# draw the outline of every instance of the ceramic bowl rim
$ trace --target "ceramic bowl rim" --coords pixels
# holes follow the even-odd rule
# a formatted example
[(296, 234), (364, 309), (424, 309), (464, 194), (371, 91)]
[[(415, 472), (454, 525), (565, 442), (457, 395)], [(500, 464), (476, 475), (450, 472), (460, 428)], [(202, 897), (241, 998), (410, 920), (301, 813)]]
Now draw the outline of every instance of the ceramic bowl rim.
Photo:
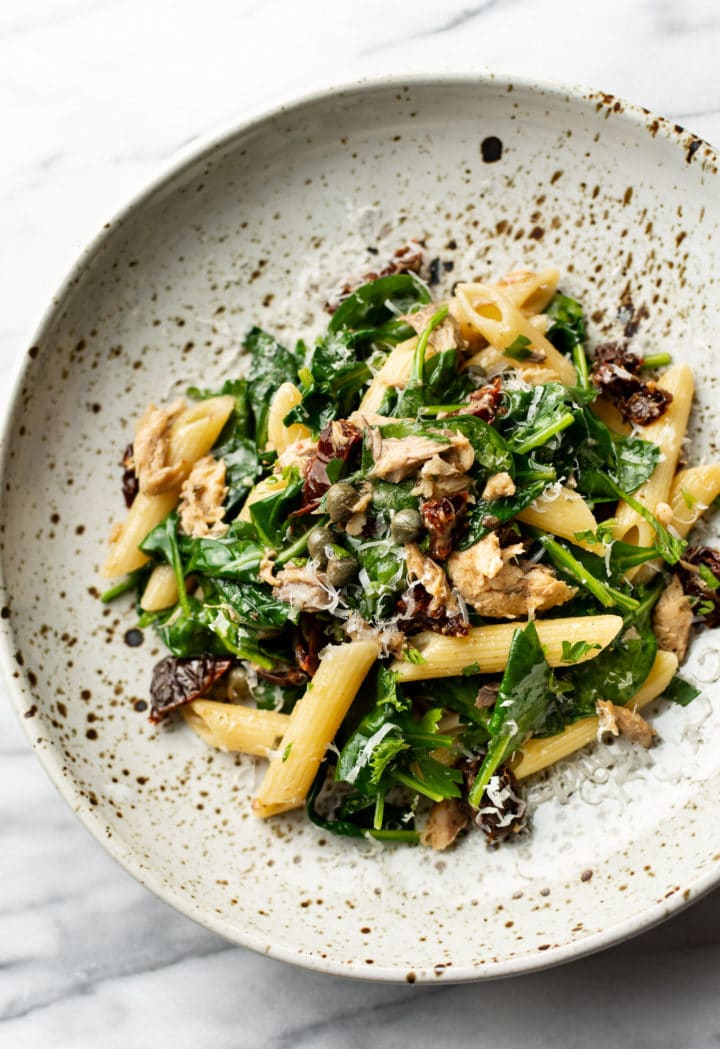
[[(71, 288), (78, 283), (113, 232), (173, 180), (198, 161), (260, 125), (344, 95), (349, 96), (405, 87), (461, 87), (496, 91), (513, 89), (547, 96), (549, 100), (616, 107), (613, 115), (641, 127), (653, 123), (655, 135), (686, 149), (701, 146), (717, 168), (720, 157), (709, 143), (669, 120), (658, 116), (638, 105), (584, 86), (482, 70), (478, 71), (437, 71), (374, 75), (294, 93), (245, 111), (238, 117), (195, 138), (160, 165), (157, 174), (130, 197), (80, 253), (52, 297), (26, 346), (38, 346)], [(228, 940), (272, 958), (328, 974), (365, 980), (405, 983), (408, 965), (376, 965), (370, 977), (365, 966), (355, 962), (350, 966), (278, 943), (267, 943), (262, 934), (229, 930), (223, 918), (204, 911), (182, 894), (160, 874), (144, 868), (134, 851), (118, 838), (106, 836), (99, 815), (83, 804), (75, 778), (64, 773), (62, 758), (56, 748), (39, 748), (23, 712), (31, 693), (22, 677), (14, 677), (14, 634), (10, 619), (0, 619), (0, 669), (15, 711), (31, 745), (49, 778), (84, 826), (128, 873), (174, 909)], [(714, 868), (691, 882), (669, 899), (652, 903), (632, 916), (587, 937), (549, 949), (540, 959), (532, 955), (465, 967), (443, 976), (443, 982), (469, 982), (519, 975), (542, 970), (580, 958), (628, 939), (668, 918), (713, 889), (720, 881), (720, 862)], [(26, 351), (15, 365), (5, 414), (0, 429), (0, 485), (7, 471), (13, 424), (30, 361)], [(4, 558), (0, 554), (0, 597), (5, 597)], [(418, 973), (418, 982), (439, 982), (430, 974)]]

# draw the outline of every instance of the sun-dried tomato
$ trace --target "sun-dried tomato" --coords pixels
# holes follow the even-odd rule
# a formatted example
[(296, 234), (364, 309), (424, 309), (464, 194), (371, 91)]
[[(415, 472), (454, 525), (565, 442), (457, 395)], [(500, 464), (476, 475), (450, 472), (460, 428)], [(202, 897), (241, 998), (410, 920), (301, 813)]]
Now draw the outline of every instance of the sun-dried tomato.
[(309, 678), (313, 677), (319, 665), (319, 658), (318, 653), (324, 642), (323, 635), (316, 622), (314, 616), (303, 613), (300, 617), (299, 628), (297, 632), (294, 648), (294, 654), (296, 662), (299, 668), (306, 673)]
[(676, 571), (686, 595), (694, 599), (694, 613), (701, 616), (706, 626), (713, 628), (720, 625), (720, 585), (713, 589), (712, 580), (708, 583), (698, 569), (702, 566), (720, 583), (720, 552), (709, 547), (688, 547), (685, 551)]
[(151, 722), (158, 723), (168, 714), (181, 706), (205, 695), (213, 684), (227, 672), (233, 664), (232, 658), (208, 655), (197, 657), (183, 658), (168, 656), (158, 662), (154, 667), (150, 689), (152, 704), (149, 717)]
[(133, 454), (134, 454), (133, 444), (129, 443), (125, 449), (120, 464), (123, 468), (122, 481), (122, 492), (127, 508), (131, 507), (138, 493), (139, 487), (138, 479), (135, 471)]
[(670, 392), (660, 388), (650, 381), (626, 399), (619, 399), (616, 406), (625, 420), (643, 426), (653, 422), (663, 414), (674, 397)]
[(590, 372), (591, 381), (606, 396), (612, 400), (625, 420), (644, 427), (661, 416), (672, 401), (672, 394), (656, 386), (654, 382), (644, 382), (639, 375), (643, 360), (628, 351), (624, 344), (606, 343), (596, 347), (594, 362)]
[(426, 500), (421, 507), (421, 515), (430, 540), (428, 551), (429, 556), (435, 560), (445, 560), (452, 550), (454, 538), (459, 530), (466, 511), (467, 501), (467, 492), (461, 492), (449, 497)]
[(460, 614), (449, 614), (444, 606), (435, 613), (429, 612), (433, 599), (421, 582), (413, 582), (397, 602), (397, 611), (401, 617), (398, 623), (399, 628), (405, 630), (411, 627), (415, 632), (426, 629), (448, 636), (466, 636), (470, 626)]

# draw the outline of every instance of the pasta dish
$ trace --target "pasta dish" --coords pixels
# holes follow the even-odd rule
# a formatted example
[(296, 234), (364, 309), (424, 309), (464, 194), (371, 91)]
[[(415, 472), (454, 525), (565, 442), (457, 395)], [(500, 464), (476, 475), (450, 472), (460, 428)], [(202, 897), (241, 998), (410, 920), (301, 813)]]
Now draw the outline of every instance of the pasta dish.
[(720, 554), (686, 538), (720, 491), (720, 464), (688, 465), (684, 445), (693, 394), (692, 369), (662, 353), (639, 356), (625, 339), (589, 347), (581, 304), (559, 291), (557, 270), (512, 272), (495, 283), (461, 282), (439, 303), (419, 275), (422, 249), (411, 241), (383, 271), (345, 285), (327, 307), (332, 316), (322, 338), (288, 348), (257, 326), (246, 335), (247, 370), (217, 390), (194, 388), (171, 404), (148, 406), (122, 459), (127, 516), (113, 531), (104, 576), (118, 580), (102, 599), (136, 592), (140, 627), (153, 627), (169, 652), (153, 671), (151, 722), (178, 712), (209, 746), (256, 756), (268, 762), (251, 808), (262, 819), (303, 806), (313, 823), (338, 835), (448, 847), (464, 831), (479, 827), (493, 845), (517, 835), (527, 824), (522, 782), (603, 736), (627, 736), (639, 746), (650, 747), (655, 732), (641, 710), (660, 695), (684, 706), (699, 693), (677, 673), (693, 631), (720, 623)]

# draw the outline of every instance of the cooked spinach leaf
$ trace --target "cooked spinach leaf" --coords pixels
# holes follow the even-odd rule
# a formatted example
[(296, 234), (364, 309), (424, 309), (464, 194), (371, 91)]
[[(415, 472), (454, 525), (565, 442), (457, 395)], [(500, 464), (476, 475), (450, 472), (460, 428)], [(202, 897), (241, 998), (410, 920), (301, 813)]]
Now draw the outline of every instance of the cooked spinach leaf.
[(543, 492), (546, 486), (545, 481), (537, 481), (518, 489), (514, 495), (491, 500), (478, 499), (471, 509), (467, 517), (468, 528), (457, 545), (457, 549), (466, 549), (482, 539), (500, 524), (510, 521), (537, 499)]
[(513, 635), (506, 668), (501, 681), (496, 705), (488, 726), (491, 737), (485, 757), (467, 798), (471, 805), (479, 807), (486, 788), (497, 769), (528, 736), (539, 732), (545, 727), (556, 702), (556, 692), (552, 687), (553, 674), (547, 662), (534, 624), (530, 622), (524, 629), (518, 628)]
[(546, 334), (546, 338), (561, 352), (570, 355), (576, 346), (583, 346), (586, 336), (586, 328), (583, 310), (579, 303), (570, 297), (557, 292), (544, 312), (550, 317), (552, 322)]
[[(381, 327), (431, 301), (431, 295), (425, 284), (414, 273), (404, 273), (379, 278), (360, 287), (344, 301), (334, 314), (328, 326), (329, 333), (336, 333), (345, 330), (364, 332)], [(407, 330), (400, 333), (399, 341), (409, 338), (416, 332), (406, 325)]]
[(683, 707), (688, 705), (701, 694), (701, 690), (685, 679), (677, 673), (672, 679), (663, 692), (661, 697), (671, 701)]
[(270, 405), (275, 392), (285, 382), (297, 383), (298, 361), (294, 354), (281, 345), (275, 338), (258, 327), (252, 327), (244, 339), (244, 348), (251, 357), (247, 377), (247, 391), (248, 401), (255, 423), (255, 440), (258, 451), (264, 451), (267, 440), (267, 422)]
[(297, 508), (304, 483), (294, 468), (288, 468), (287, 475), (289, 479), (287, 486), (251, 504), (249, 512), (259, 537), (266, 546), (276, 549), (281, 547), (288, 531), (289, 524), (288, 519), (290, 512)]
[(359, 391), (372, 378), (368, 365), (358, 358), (353, 333), (343, 331), (330, 333), (317, 341), (300, 373), (302, 381), (302, 401), (286, 416), (286, 423), (303, 423), (317, 436), (334, 419), (347, 417), (352, 411)]
[(169, 564), (173, 569), (177, 586), (179, 603), (186, 612), (188, 608), (188, 598), (185, 585), (185, 574), (179, 547), (178, 526), (178, 517), (177, 512), (173, 511), (147, 535), (140, 545), (140, 549), (146, 554), (153, 555), (158, 559)]

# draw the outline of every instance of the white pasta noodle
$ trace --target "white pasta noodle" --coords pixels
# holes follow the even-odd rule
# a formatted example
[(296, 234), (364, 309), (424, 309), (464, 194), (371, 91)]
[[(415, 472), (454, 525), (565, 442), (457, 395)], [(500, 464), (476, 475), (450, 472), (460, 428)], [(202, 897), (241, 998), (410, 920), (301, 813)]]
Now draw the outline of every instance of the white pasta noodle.
[[(554, 736), (529, 740), (516, 754), (511, 761), (511, 766), (516, 777), (521, 779), (531, 775), (557, 762), (596, 739), (600, 720), (596, 716), (581, 720), (567, 727), (560, 733)], [(628, 702), (628, 708), (639, 710), (662, 693), (669, 683), (677, 670), (677, 659), (671, 652), (659, 651), (646, 681)]]
[[(642, 438), (658, 445), (661, 451), (661, 459), (650, 478), (633, 494), (634, 499), (654, 513), (661, 502), (667, 502), (687, 428), (694, 388), (692, 370), (686, 364), (678, 364), (671, 367), (659, 380), (657, 386), (672, 393), (673, 401), (658, 420), (643, 428)], [(652, 525), (622, 500), (617, 507), (613, 532), (614, 538), (640, 546), (651, 546), (655, 537)]]
[(291, 444), (299, 440), (310, 437), (310, 430), (304, 425), (298, 422), (286, 427), (284, 420), (288, 413), (302, 401), (302, 395), (293, 383), (287, 382), (281, 385), (273, 396), (269, 409), (267, 426), (268, 446), (280, 454)]
[[(467, 667), (476, 665), (478, 673), (488, 674), (501, 673), (505, 668), (514, 632), (527, 626), (526, 621), (471, 628), (465, 637), (448, 637), (432, 632), (422, 633), (413, 638), (413, 646), (422, 658), (420, 663), (396, 660), (392, 667), (400, 681), (411, 681), (460, 675)], [(561, 666), (563, 641), (574, 644), (581, 640), (605, 648), (621, 630), (622, 618), (612, 615), (600, 615), (536, 621), (536, 629), (550, 666)], [(582, 661), (593, 658), (599, 653), (599, 648), (592, 648), (582, 656)]]
[(178, 590), (174, 570), (170, 565), (159, 565), (154, 568), (143, 593), (140, 604), (143, 610), (149, 612), (159, 611), (173, 606), (178, 601)]
[(673, 514), (671, 524), (681, 537), (686, 537), (702, 515), (720, 494), (720, 463), (689, 468), (678, 472), (672, 482), (669, 501)]
[(584, 499), (579, 493), (562, 486), (551, 498), (544, 495), (516, 516), (525, 523), (569, 540), (602, 556), (604, 552), (603, 545), (588, 539), (578, 539), (577, 534), (585, 532), (594, 532), (598, 529), (596, 519)]
[(370, 640), (328, 647), (304, 696), (296, 703), (276, 754), (271, 761), (257, 796), (253, 801), (253, 812), (260, 817), (267, 817), (302, 805), (324, 756), (368, 671), (379, 656), (379, 646)]
[[(576, 377), (574, 366), (537, 329), (519, 309), (515, 306), (496, 288), (481, 284), (460, 284), (456, 289), (456, 297), (467, 324), (473, 327), (494, 349), (503, 353), (521, 338), (525, 341), (522, 349), (535, 354), (539, 360), (532, 365), (534, 371), (546, 371), (549, 379), (556, 378), (567, 384), (573, 383)], [(504, 366), (521, 370), (529, 362), (524, 359), (519, 360), (514, 357), (503, 356)]]
[(286, 730), (290, 720), (289, 716), (273, 711), (257, 709), (241, 705), (200, 699), (187, 704), (182, 710), (183, 716), (192, 729), (209, 745), (228, 752), (239, 752), (267, 758), (276, 749)]
[(177, 484), (172, 490), (155, 495), (149, 495), (141, 491), (136, 496), (125, 520), (116, 530), (111, 538), (110, 553), (102, 569), (103, 577), (112, 578), (133, 571), (147, 562), (147, 556), (140, 551), (139, 545), (153, 528), (162, 521), (177, 505), (182, 482), (189, 474), (193, 464), (211, 449), (235, 405), (235, 398), (226, 395), (204, 400), (190, 406), (181, 412), (172, 424), (170, 431), (168, 460), (170, 465), (181, 467)]

